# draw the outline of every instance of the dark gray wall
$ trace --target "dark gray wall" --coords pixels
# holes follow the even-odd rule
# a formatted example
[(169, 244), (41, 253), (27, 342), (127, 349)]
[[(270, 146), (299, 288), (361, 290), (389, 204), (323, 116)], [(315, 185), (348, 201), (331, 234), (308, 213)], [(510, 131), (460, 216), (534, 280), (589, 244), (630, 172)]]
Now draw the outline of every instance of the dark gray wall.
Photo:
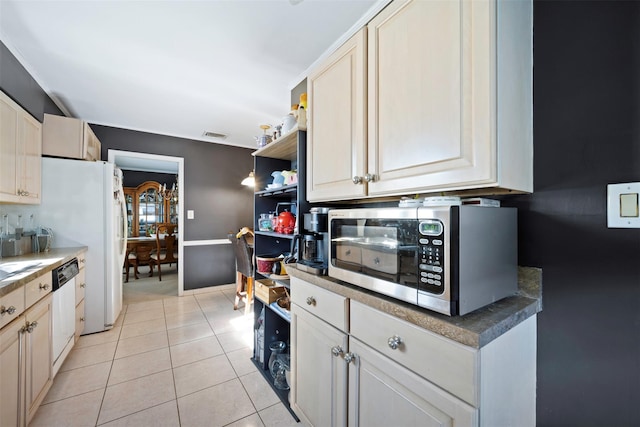
[[(187, 210), (194, 210), (194, 219), (184, 219), (184, 231), (180, 230), (181, 240), (184, 236), (185, 242), (196, 240), (226, 239), (228, 233), (253, 224), (253, 194), (251, 188), (239, 184), (253, 168), (253, 158), (250, 153), (254, 150), (167, 136), (91, 124), (92, 128), (102, 144), (102, 157), (107, 159), (109, 149), (164, 155), (184, 158), (185, 177), (180, 177), (185, 189), (184, 202), (185, 217)], [(213, 246), (197, 246), (185, 248), (184, 267), (184, 286), (186, 290), (235, 282), (235, 266), (230, 244)]]
[(167, 188), (171, 188), (172, 184), (176, 181), (175, 175), (162, 173), (148, 172), (125, 170), (123, 173), (123, 186), (126, 187), (134, 187), (134, 188), (147, 181), (153, 181), (157, 182), (161, 184), (166, 184)]
[(8, 95), (39, 121), (42, 123), (44, 119), (44, 113), (64, 115), (62, 112), (44, 92), (38, 84), (1, 41), (0, 44), (0, 89)]
[(538, 317), (538, 361), (537, 420), (539, 426), (640, 426), (640, 229), (607, 229), (606, 184), (640, 180), (640, 2), (578, 1), (535, 1), (534, 6), (534, 118), (535, 194), (508, 199), (507, 203), (519, 207), (519, 264), (543, 268), (543, 310)]

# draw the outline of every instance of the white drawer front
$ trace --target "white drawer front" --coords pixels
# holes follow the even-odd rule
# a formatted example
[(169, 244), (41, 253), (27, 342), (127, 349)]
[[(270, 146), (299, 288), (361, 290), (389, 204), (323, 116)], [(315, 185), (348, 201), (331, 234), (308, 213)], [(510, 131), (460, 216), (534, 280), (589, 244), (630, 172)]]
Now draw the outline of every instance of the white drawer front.
[(0, 328), (6, 325), (19, 316), (25, 309), (25, 298), (24, 287), (21, 287), (0, 298)]
[(337, 328), (343, 331), (348, 331), (348, 299), (344, 297), (311, 284), (294, 277), (291, 277), (291, 296), (292, 302)]
[(52, 291), (52, 273), (47, 273), (35, 279), (28, 283), (25, 287), (25, 304), (26, 308), (27, 308), (34, 304)]
[[(478, 407), (478, 351), (460, 344), (360, 303), (351, 300), (350, 309), (350, 333), (374, 349), (463, 400), (474, 406)], [(399, 342), (396, 349), (392, 348), (394, 336)]]

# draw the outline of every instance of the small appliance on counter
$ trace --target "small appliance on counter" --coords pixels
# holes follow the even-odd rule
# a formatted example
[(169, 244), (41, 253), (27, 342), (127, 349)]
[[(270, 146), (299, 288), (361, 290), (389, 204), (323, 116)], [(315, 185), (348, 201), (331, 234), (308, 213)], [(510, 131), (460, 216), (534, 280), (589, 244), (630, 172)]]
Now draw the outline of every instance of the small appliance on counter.
[(304, 219), (303, 233), (295, 235), (293, 245), (298, 249), (297, 268), (310, 273), (318, 275), (326, 275), (328, 266), (329, 235), (328, 234), (328, 218), (329, 208), (319, 207), (310, 208), (310, 212), (303, 215)]
[(463, 315), (516, 293), (517, 289), (517, 212), (515, 208), (472, 206), (449, 203), (445, 205), (387, 208), (333, 209), (329, 212), (329, 276), (425, 308), (450, 316)]

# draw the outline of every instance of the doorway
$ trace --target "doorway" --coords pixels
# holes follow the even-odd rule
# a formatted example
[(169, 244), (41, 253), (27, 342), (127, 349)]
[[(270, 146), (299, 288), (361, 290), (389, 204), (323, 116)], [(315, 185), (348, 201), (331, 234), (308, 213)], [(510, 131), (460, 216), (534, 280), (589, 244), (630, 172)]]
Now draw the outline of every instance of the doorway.
[[(128, 171), (133, 171), (163, 173), (178, 175), (178, 202), (177, 206), (178, 218), (178, 232), (184, 236), (184, 158), (169, 156), (108, 149), (108, 162), (113, 163), (122, 170), (124, 175)], [(177, 271), (178, 275), (177, 286), (177, 295), (182, 296), (184, 292), (184, 270), (183, 266), (184, 252), (184, 237), (178, 239), (178, 256)]]

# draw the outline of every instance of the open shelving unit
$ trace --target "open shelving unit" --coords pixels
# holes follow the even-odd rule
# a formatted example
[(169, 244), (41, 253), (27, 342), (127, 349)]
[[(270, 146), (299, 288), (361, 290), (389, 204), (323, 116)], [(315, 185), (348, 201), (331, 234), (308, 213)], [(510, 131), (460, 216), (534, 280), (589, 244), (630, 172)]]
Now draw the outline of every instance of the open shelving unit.
[[(262, 213), (275, 212), (279, 204), (286, 206), (296, 217), (297, 224), (301, 221), (299, 213), (309, 211), (309, 205), (306, 199), (306, 130), (296, 128), (253, 153), (254, 159), (255, 190), (254, 197), (254, 253), (258, 256), (274, 256), (290, 252), (294, 234), (285, 234), (268, 231), (259, 231), (258, 219)], [(288, 398), (289, 390), (279, 390), (273, 386), (274, 380), (269, 371), (268, 362), (271, 355), (269, 344), (274, 341), (283, 341), (287, 343), (287, 353), (289, 349), (290, 316), (274, 303), (267, 304), (254, 297), (254, 315), (257, 320), (264, 309), (264, 340), (262, 348), (257, 345), (258, 328), (254, 330), (254, 347), (253, 362), (297, 421), (298, 419), (291, 409)], [(297, 170), (298, 183), (273, 189), (265, 189), (272, 181), (272, 171)], [(256, 271), (256, 281), (267, 277), (289, 288), (289, 280), (276, 278), (268, 274), (262, 274)]]

